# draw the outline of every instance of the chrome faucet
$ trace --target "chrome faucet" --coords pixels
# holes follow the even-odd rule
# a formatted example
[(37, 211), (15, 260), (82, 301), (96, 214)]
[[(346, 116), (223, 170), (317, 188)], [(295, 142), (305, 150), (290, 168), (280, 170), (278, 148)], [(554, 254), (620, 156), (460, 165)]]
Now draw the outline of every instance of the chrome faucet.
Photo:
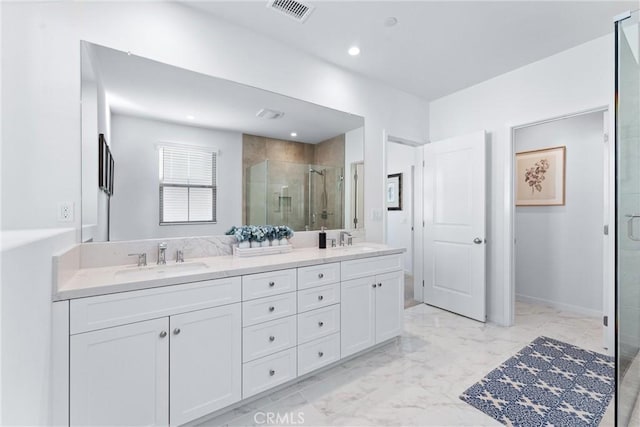
[(133, 254), (128, 254), (128, 256), (136, 256), (137, 258), (137, 266), (139, 267), (148, 265), (147, 264), (147, 254), (145, 253), (135, 253)]
[(345, 236), (349, 237), (348, 238), (347, 243), (348, 245), (352, 245), (352, 234), (347, 231), (341, 231), (339, 237), (339, 245), (341, 246), (345, 246)]
[(167, 244), (166, 242), (162, 242), (158, 244), (158, 254), (157, 263), (158, 265), (162, 264), (166, 264), (166, 254)]

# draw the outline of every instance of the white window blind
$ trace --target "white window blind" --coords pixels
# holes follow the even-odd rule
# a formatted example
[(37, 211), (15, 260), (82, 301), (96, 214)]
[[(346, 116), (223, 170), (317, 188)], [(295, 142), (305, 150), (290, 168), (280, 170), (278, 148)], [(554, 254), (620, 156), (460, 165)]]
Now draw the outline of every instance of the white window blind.
[(216, 193), (217, 189), (216, 176), (216, 153), (193, 147), (171, 147), (159, 147), (159, 165), (160, 175), (159, 179), (160, 195), (160, 224), (180, 223), (216, 222)]

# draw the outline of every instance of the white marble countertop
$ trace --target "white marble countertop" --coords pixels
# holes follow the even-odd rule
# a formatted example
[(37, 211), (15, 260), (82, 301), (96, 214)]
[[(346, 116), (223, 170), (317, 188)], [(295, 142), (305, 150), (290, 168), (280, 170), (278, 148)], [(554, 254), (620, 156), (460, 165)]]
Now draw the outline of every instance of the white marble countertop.
[(312, 248), (299, 248), (287, 253), (251, 257), (221, 256), (187, 259), (182, 265), (168, 262), (166, 266), (150, 265), (146, 267), (138, 267), (134, 265), (126, 265), (79, 269), (54, 290), (53, 300), (57, 301), (172, 285), (272, 271), (371, 257), (404, 253), (405, 249), (393, 248), (382, 244), (362, 242), (351, 246), (324, 249)]

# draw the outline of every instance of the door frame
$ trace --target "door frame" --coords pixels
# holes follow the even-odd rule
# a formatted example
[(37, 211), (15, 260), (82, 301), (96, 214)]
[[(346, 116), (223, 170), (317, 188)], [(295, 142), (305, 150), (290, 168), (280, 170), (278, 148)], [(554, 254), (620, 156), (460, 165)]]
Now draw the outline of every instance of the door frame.
[(380, 193), (382, 199), (383, 221), (383, 242), (387, 242), (387, 231), (388, 212), (386, 208), (385, 190), (387, 180), (388, 158), (387, 151), (389, 143), (396, 143), (413, 147), (416, 149), (415, 173), (414, 173), (412, 190), (413, 196), (412, 204), (413, 208), (412, 216), (414, 220), (414, 228), (412, 237), (413, 243), (413, 248), (412, 260), (414, 284), (414, 299), (422, 303), (424, 298), (423, 289), (423, 285), (424, 277), (423, 268), (417, 268), (422, 265), (424, 220), (423, 211), (423, 187), (424, 165), (424, 151), (423, 147), (429, 143), (429, 141), (421, 142), (392, 135), (383, 130), (383, 187)]
[(519, 129), (596, 112), (606, 113), (604, 120), (608, 138), (603, 145), (606, 151), (605, 184), (603, 206), (604, 225), (608, 225), (608, 235), (603, 235), (603, 315), (608, 316), (609, 322), (607, 327), (603, 327), (604, 331), (603, 341), (608, 344), (608, 353), (613, 355), (613, 333), (615, 329), (614, 297), (615, 287), (615, 270), (614, 266), (615, 244), (615, 197), (615, 138), (611, 105), (601, 105), (592, 108), (570, 113), (507, 125), (506, 130), (508, 137), (508, 146), (505, 151), (504, 164), (504, 246), (505, 250), (504, 271), (504, 316), (506, 326), (514, 326), (515, 318), (515, 206), (515, 179), (514, 175), (515, 165), (515, 131)]

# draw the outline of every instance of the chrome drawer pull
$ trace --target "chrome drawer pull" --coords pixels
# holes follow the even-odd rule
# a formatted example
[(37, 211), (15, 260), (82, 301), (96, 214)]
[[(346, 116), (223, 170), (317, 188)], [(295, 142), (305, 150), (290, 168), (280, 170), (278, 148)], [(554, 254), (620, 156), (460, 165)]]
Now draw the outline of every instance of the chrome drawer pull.
[(274, 281), (270, 281), (272, 282), (269, 282), (269, 287), (273, 287), (275, 286), (275, 282)]
[(318, 326), (321, 327), (325, 326), (324, 325), (324, 323), (325, 322), (322, 321), (318, 322)]
[(271, 369), (269, 372), (270, 377), (271, 376), (274, 376), (276, 372), (274, 371), (276, 370)]
[(319, 273), (318, 276), (319, 279), (321, 279), (325, 276), (324, 275), (323, 273)]
[(372, 287), (375, 288), (377, 287), (377, 284), (373, 283), (375, 284), (372, 284)]
[(275, 336), (270, 336), (269, 339), (270, 343), (271, 342), (275, 341)]
[(319, 301), (321, 301), (325, 298), (321, 295), (319, 295), (318, 298)]
[(321, 359), (324, 355), (324, 354), (321, 350), (318, 354), (318, 355)]
[(174, 335), (176, 335), (180, 334), (181, 331), (180, 328), (175, 328), (173, 332)]
[(269, 308), (269, 312), (273, 312), (275, 311), (275, 307), (274, 306), (270, 306)]
[(165, 338), (167, 336), (167, 332), (165, 331), (161, 331), (159, 335), (161, 338)]

